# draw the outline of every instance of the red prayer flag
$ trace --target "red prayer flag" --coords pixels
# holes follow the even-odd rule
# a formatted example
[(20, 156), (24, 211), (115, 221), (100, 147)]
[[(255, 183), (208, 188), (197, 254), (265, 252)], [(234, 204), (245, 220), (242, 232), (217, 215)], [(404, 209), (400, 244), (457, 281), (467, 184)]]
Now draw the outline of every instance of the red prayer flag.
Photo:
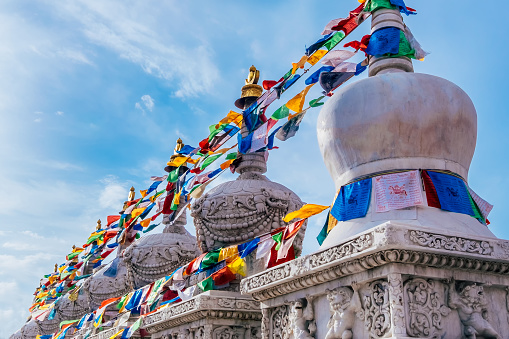
[(164, 214), (169, 214), (173, 213), (173, 210), (171, 210), (172, 203), (174, 196), (174, 192), (170, 192), (165, 199), (162, 212)]
[(441, 207), (436, 190), (432, 181), (429, 175), (426, 170), (422, 170), (422, 177), (426, 194), (428, 206), (431, 207), (441, 208)]
[(224, 285), (232, 281), (236, 278), (236, 275), (230, 270), (228, 266), (225, 267), (219, 270), (212, 275), (212, 279), (214, 282), (214, 286), (219, 286)]
[(334, 26), (330, 29), (332, 30), (337, 31), (342, 31), (347, 35), (353, 31), (358, 25), (357, 20), (357, 18), (364, 8), (364, 4), (359, 5), (355, 10), (351, 11), (350, 12), (348, 17), (340, 21)]
[(343, 46), (345, 47), (351, 47), (355, 49), (356, 51), (360, 50), (364, 52), (368, 46), (371, 35), (364, 35), (360, 42), (355, 40), (348, 43)]
[(120, 219), (120, 215), (110, 215), (112, 216), (107, 216), (107, 226), (108, 226), (113, 223), (119, 220)]
[(277, 252), (279, 252), (275, 249), (276, 245), (274, 245), (271, 250), (270, 259), (267, 268), (269, 268), (285, 263), (294, 259), (295, 259), (294, 246), (292, 245), (288, 252), (287, 257), (279, 260), (277, 258)]

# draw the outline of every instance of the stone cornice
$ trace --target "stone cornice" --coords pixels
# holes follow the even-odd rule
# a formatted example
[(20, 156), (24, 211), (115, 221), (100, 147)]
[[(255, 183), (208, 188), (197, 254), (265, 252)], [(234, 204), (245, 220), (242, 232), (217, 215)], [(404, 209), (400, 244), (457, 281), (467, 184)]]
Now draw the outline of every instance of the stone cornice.
[(260, 308), (259, 302), (248, 299), (244, 297), (237, 298), (224, 296), (202, 295), (198, 295), (192, 299), (165, 308), (146, 317), (143, 322), (142, 328), (153, 334), (170, 328), (197, 320), (207, 318), (239, 319), (240, 320), (261, 320), (262, 316)]
[(241, 294), (249, 294), (256, 300), (262, 301), (336, 279), (340, 277), (363, 271), (392, 263), (398, 263), (455, 269), (465, 269), (496, 274), (509, 274), (509, 241), (492, 238), (484, 238), (472, 239), (459, 234), (430, 232), (427, 228), (389, 222), (347, 240), (341, 244), (294, 260), (242, 280), (241, 285)]

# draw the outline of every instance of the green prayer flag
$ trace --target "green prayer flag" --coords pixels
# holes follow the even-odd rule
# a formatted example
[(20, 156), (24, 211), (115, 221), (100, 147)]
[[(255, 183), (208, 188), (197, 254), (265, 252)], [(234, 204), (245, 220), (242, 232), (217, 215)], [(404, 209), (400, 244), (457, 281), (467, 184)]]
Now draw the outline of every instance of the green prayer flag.
[(323, 46), (327, 48), (327, 50), (331, 50), (345, 38), (345, 33), (341, 31), (340, 31), (335, 34), (334, 34), (332, 38), (327, 41)]
[(121, 309), (123, 306), (129, 294), (127, 294), (123, 296), (120, 301), (117, 305), (116, 307), (117, 309)]
[(484, 221), (484, 217), (483, 216), (474, 200), (472, 198), (470, 194), (469, 193), (469, 197), (471, 206), (474, 213), (473, 217), (477, 219), (480, 219)]
[(213, 266), (218, 263), (219, 256), (221, 249), (217, 249), (207, 253), (204, 257), (201, 263), (201, 268), (206, 269), (209, 267)]
[(215, 155), (214, 155), (207, 157), (201, 165), (200, 168), (202, 170), (208, 166), (223, 155), (224, 154), (217, 154)]
[(86, 278), (92, 275), (90, 274), (86, 274), (88, 275), (82, 275), (74, 278), (75, 281), (81, 280)]
[(144, 228), (143, 233), (145, 233), (149, 232), (158, 226), (160, 223), (156, 224), (152, 224), (145, 229)]
[(78, 320), (69, 320), (60, 322), (59, 328), (60, 328), (61, 330), (62, 326), (73, 323), (77, 322), (81, 319), (76, 319)]
[(210, 277), (202, 281), (197, 284), (200, 289), (205, 292), (214, 289), (214, 283), (212, 277)]
[(277, 244), (275, 248), (277, 250), (279, 250), (281, 246), (282, 242), (283, 231), (280, 232), (272, 236), (272, 238)]
[[(167, 180), (168, 182), (175, 183), (177, 181), (179, 176), (178, 175), (180, 166), (176, 168), (176, 169), (169, 173)], [(141, 202), (141, 199), (140, 200)]]
[(189, 193), (190, 194), (198, 188), (202, 186), (202, 184), (200, 184), (195, 186), (194, 186)]
[(135, 323), (132, 324), (128, 332), (132, 335), (132, 333), (133, 333), (140, 328), (141, 325), (143, 320), (143, 317), (140, 316)]
[(227, 155), (225, 159), (226, 160), (233, 160), (237, 158), (237, 152), (232, 152), (228, 154)]
[(135, 239), (139, 239), (141, 237), (140, 233), (136, 233), (135, 238)]
[(394, 57), (404, 56), (415, 59), (415, 50), (411, 48), (410, 44), (407, 39), (403, 31), (400, 31), (399, 51), (398, 54), (389, 56)]
[(68, 260), (70, 260), (74, 258), (79, 255), (80, 252), (73, 252), (75, 253), (71, 253), (67, 255)]
[(208, 137), (209, 142), (219, 133), (225, 129), (229, 124), (221, 124), (216, 130), (215, 125), (211, 125), (209, 128), (210, 132), (209, 139)]
[(323, 102), (319, 102), (326, 96), (320, 96), (319, 98), (311, 100), (309, 103), (310, 107), (316, 107), (320, 106), (324, 104)]
[(371, 12), (373, 12), (377, 10), (386, 8), (391, 9), (397, 9), (397, 7), (391, 4), (390, 0), (370, 0), (366, 5), (364, 9), (364, 11)]
[(271, 117), (272, 119), (277, 120), (282, 119), (289, 116), (290, 112), (289, 108), (285, 105), (283, 105), (275, 111)]
[(104, 234), (102, 232), (101, 234), (97, 234), (91, 237), (87, 240), (86, 244), (90, 244), (100, 238), (103, 237)]
[(322, 229), (316, 238), (320, 246), (322, 245), (328, 234), (328, 226), (330, 213), (328, 213), (327, 216), (325, 223)]
[(289, 70), (283, 77), (284, 80), (285, 78), (285, 80), (289, 78), (291, 75), (292, 77), (293, 72), (292, 74), (293, 68)]

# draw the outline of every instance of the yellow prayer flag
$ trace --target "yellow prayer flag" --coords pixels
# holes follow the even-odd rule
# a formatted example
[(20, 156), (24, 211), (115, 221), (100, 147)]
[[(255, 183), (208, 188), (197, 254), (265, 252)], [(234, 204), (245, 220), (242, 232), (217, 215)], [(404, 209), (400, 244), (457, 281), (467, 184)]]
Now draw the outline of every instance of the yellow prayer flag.
[(289, 100), (286, 104), (286, 107), (298, 113), (302, 111), (304, 103), (305, 103), (305, 98), (307, 94), (310, 89), (314, 84), (313, 84), (306, 86), (304, 90), (303, 90), (299, 93), (293, 98)]
[(168, 162), (167, 165), (170, 166), (178, 167), (185, 163), (189, 160), (187, 156), (178, 156), (173, 159), (173, 160)]
[(133, 219), (142, 214), (143, 212), (146, 208), (147, 207), (141, 207), (143, 208), (138, 208), (133, 210), (131, 213), (131, 218)]
[(314, 66), (328, 51), (326, 50), (318, 50), (312, 54), (307, 60), (307, 62)]
[(290, 213), (286, 215), (283, 219), (286, 223), (296, 218), (303, 219), (305, 219), (309, 217), (320, 213), (325, 210), (329, 208), (331, 206), (327, 206), (312, 204), (306, 204), (303, 206), (298, 210)]
[(143, 198), (147, 195), (148, 190), (140, 190), (140, 193)]
[(227, 248), (222, 248), (219, 254), (218, 261), (219, 262), (223, 260), (226, 260), (227, 265), (228, 264), (235, 260), (238, 256), (238, 252), (237, 245), (233, 245), (235, 246), (225, 247)]
[(304, 68), (305, 63), (308, 59), (308, 56), (306, 55), (304, 55), (299, 61), (298, 63), (292, 63), (292, 74), (296, 74), (295, 73), (298, 68)]
[(219, 122), (215, 127), (216, 129), (220, 127), (220, 125), (224, 124), (228, 124), (232, 122), (236, 124), (239, 127), (241, 127), (243, 118), (242, 114), (237, 113), (233, 111), (230, 111), (225, 118), (221, 119)]
[(239, 274), (243, 276), (246, 276), (246, 265), (244, 259), (237, 257), (234, 261), (227, 265), (230, 270), (235, 274)]
[(119, 335), (125, 330), (123, 329), (121, 329), (121, 330), (114, 334), (113, 336), (109, 337), (109, 339), (113, 339), (117, 337)]
[(224, 170), (227, 168), (233, 163), (234, 159), (230, 159), (232, 160), (228, 160), (222, 163), (220, 166), (221, 169)]
[(149, 218), (147, 219), (146, 219), (140, 222), (140, 225), (145, 228), (148, 227), (151, 221), (151, 219)]

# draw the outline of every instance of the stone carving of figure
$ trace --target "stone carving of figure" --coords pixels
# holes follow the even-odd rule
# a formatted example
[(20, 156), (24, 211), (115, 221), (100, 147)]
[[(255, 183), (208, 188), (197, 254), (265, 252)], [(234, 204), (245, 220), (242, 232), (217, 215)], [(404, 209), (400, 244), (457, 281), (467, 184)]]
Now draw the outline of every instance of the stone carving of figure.
[(487, 319), (487, 312), (486, 310), (487, 302), (484, 295), (483, 287), (475, 283), (469, 282), (460, 283), (458, 287), (458, 293), (456, 290), (456, 285), (453, 279), (449, 284), (449, 304), (448, 306), (453, 309), (457, 309), (461, 321), (464, 326), (464, 334), (467, 339), (475, 339), (479, 336), (486, 339), (500, 339), (501, 337), (490, 324)]
[(357, 311), (359, 311), (361, 307), (361, 303), (358, 291), (358, 286), (356, 283), (352, 283), (353, 292), (349, 287), (341, 287), (328, 291), (327, 298), (330, 304), (331, 317), (327, 325), (328, 329), (325, 339), (350, 339), (353, 337), (352, 328), (354, 325)]
[(313, 297), (309, 296), (305, 298), (300, 298), (293, 302), (290, 310), (289, 319), (289, 325), (286, 332), (288, 339), (314, 339), (314, 335), (316, 331), (316, 324), (314, 318), (313, 306), (312, 305)]

